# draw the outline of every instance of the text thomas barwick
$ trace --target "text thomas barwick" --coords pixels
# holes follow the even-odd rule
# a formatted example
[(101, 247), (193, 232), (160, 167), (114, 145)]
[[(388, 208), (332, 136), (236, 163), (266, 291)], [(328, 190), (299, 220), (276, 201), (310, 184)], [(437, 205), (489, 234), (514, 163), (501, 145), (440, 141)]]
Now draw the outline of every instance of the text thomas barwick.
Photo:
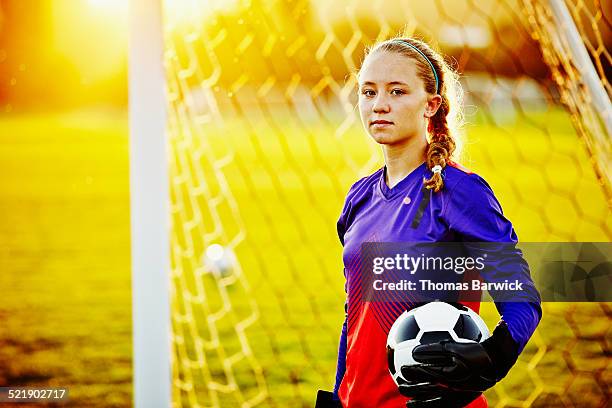
[(440, 291), (440, 290), (453, 291), (481, 290), (494, 291), (518, 291), (523, 290), (523, 282), (517, 280), (513, 281), (504, 280), (503, 282), (483, 282), (479, 280), (471, 280), (471, 282), (436, 282), (424, 279), (417, 282), (405, 280), (401, 280), (396, 282), (385, 282), (382, 280), (377, 280), (373, 281), (373, 289), (379, 291), (411, 291), (416, 290), (429, 291), (433, 290)]

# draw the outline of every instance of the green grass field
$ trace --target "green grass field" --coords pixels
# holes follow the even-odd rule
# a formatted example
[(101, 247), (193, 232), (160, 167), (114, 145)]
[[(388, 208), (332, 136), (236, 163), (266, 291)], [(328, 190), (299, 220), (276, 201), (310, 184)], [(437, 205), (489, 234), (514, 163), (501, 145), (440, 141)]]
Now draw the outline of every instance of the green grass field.
[[(186, 318), (173, 324), (184, 345), (177, 364), (182, 379), (195, 386), (196, 392), (182, 392), (180, 400), (186, 405), (198, 398), (204, 406), (216, 396), (222, 406), (236, 407), (241, 398), (235, 391), (208, 393), (211, 382), (232, 386), (232, 379), (247, 399), (258, 391), (252, 367), (261, 366), (268, 397), (261, 406), (312, 407), (317, 388), (331, 388), (344, 298), (340, 247), (334, 226), (349, 184), (381, 163), (357, 124), (335, 138), (336, 125), (298, 125), (288, 119), (280, 131), (260, 117), (249, 124), (233, 121), (222, 129), (180, 129), (180, 134), (194, 133), (192, 140), (177, 139), (173, 159), (174, 281), (179, 289), (175, 311)], [(131, 332), (127, 118), (122, 114), (82, 114), (14, 117), (0, 120), (0, 157), (3, 224), (0, 228), (0, 318), (0, 385), (69, 386), (72, 406), (128, 406), (131, 402)], [(610, 211), (568, 119), (557, 111), (531, 119), (547, 125), (544, 132), (524, 121), (499, 128), (477, 119), (468, 130), (466, 164), (488, 179), (523, 241), (609, 241)], [(603, 406), (609, 394), (610, 375), (607, 369), (610, 310), (597, 304), (547, 304), (541, 326), (507, 379), (486, 394), (490, 401), (508, 406)], [(227, 244), (233, 241), (248, 288), (196, 273), (204, 247), (213, 242)], [(246, 357), (229, 364), (230, 357), (243, 350), (234, 329), (256, 310), (258, 319), (246, 329), (252, 365)], [(499, 317), (489, 303), (482, 312), (491, 327)], [(211, 323), (207, 318), (216, 312), (222, 318)], [(225, 288), (227, 297), (221, 298), (219, 287)]]
[(6, 118), (0, 122), (1, 210), (3, 217), (0, 235), (0, 300), (0, 384), (28, 386), (65, 386), (70, 388), (70, 406), (127, 406), (131, 399), (131, 324), (127, 122), (125, 115), (111, 120), (101, 115), (33, 116)]

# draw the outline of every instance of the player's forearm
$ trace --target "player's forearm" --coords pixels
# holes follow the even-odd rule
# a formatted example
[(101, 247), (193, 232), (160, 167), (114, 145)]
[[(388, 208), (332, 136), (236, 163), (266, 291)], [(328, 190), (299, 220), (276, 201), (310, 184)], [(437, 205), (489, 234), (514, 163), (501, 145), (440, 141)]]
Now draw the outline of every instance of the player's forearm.
[(499, 252), (493, 257), (489, 257), (488, 267), (483, 274), (484, 280), (488, 282), (503, 282), (504, 280), (520, 282), (522, 288), (519, 292), (497, 291), (490, 291), (491, 295), (496, 302), (497, 308), (502, 318), (508, 324), (508, 330), (516, 344), (520, 354), (537, 327), (542, 316), (541, 297), (531, 277), (529, 267), (520, 250), (510, 243), (501, 243)]
[(498, 304), (498, 308), (503, 319), (507, 324), (508, 328), (513, 340), (517, 343), (518, 353), (520, 354), (533, 334), (542, 317), (542, 310), (539, 302), (511, 302)]

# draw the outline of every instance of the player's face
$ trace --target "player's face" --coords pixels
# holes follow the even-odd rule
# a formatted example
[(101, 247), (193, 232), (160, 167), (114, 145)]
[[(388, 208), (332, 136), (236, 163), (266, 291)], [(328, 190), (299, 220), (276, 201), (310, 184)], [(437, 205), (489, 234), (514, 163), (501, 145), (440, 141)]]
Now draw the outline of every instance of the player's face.
[(387, 145), (402, 144), (415, 137), (425, 137), (426, 133), (427, 117), (432, 116), (428, 104), (429, 97), (425, 90), (423, 81), (417, 74), (417, 68), (415, 63), (412, 59), (396, 53), (385, 51), (380, 51), (368, 55), (359, 73), (359, 105), (361, 120), (366, 130), (377, 143)]

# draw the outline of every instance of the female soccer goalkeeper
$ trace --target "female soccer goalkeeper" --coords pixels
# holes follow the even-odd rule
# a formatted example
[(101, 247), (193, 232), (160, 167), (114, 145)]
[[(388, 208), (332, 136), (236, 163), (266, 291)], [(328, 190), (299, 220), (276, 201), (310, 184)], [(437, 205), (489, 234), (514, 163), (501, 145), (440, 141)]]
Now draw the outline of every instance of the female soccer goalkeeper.
[[(397, 38), (377, 44), (370, 49), (358, 74), (360, 116), (366, 131), (383, 149), (385, 166), (369, 176), (359, 180), (350, 188), (337, 227), (340, 240), (344, 246), (343, 257), (347, 282), (347, 317), (342, 328), (335, 387), (327, 405), (357, 408), (440, 407), (462, 406), (486, 408), (487, 404), (482, 392), (504, 377), (515, 362), (541, 319), (540, 297), (530, 277), (528, 266), (516, 246), (517, 237), (511, 223), (505, 216), (489, 185), (479, 176), (459, 166), (451, 160), (456, 145), (452, 125), (460, 112), (458, 79), (440, 55), (423, 42), (410, 38)], [(481, 343), (461, 344), (444, 342), (418, 346), (413, 353), (414, 359), (426, 364), (414, 372), (405, 373), (414, 380), (398, 388), (389, 374), (385, 352), (386, 338), (390, 325), (401, 312), (386, 303), (376, 304), (360, 300), (358, 283), (354, 284), (361, 243), (372, 242), (501, 242), (510, 244), (511, 250), (493, 272), (523, 282), (522, 302), (495, 302), (502, 318), (490, 338)], [(469, 305), (478, 311), (479, 303)]]

